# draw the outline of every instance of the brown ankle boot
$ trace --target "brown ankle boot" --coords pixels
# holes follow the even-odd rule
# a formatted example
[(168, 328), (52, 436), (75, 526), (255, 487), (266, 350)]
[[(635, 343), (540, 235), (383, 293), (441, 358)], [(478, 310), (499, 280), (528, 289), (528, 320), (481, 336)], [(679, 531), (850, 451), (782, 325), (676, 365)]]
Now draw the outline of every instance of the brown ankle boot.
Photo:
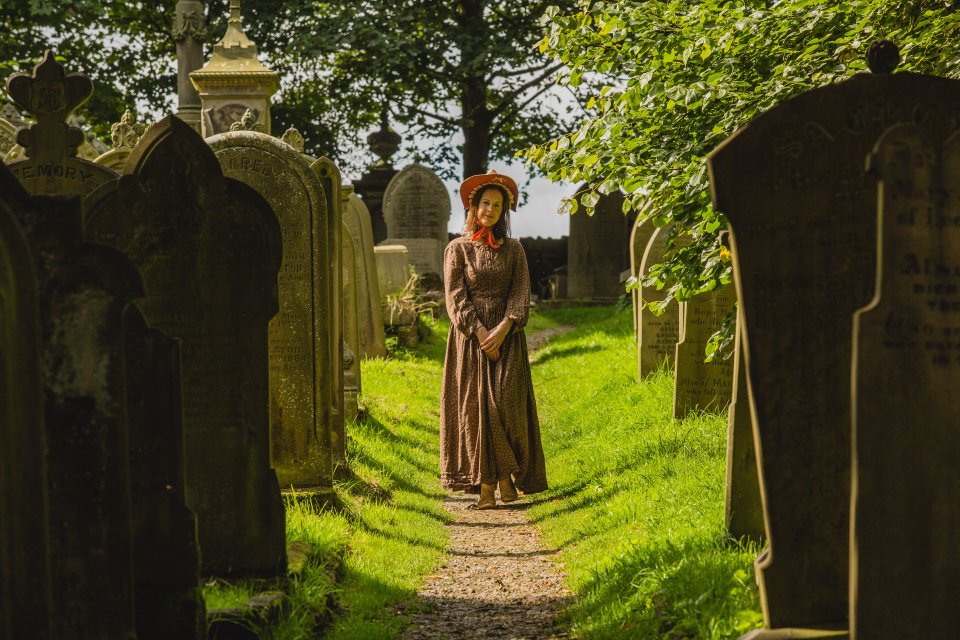
[(481, 483), (480, 488), (480, 497), (477, 502), (470, 506), (470, 508), (480, 510), (496, 508), (495, 485), (491, 483)]
[(517, 500), (519, 496), (510, 476), (505, 477), (507, 478), (501, 478), (498, 482), (500, 493), (500, 500), (504, 503), (509, 503)]

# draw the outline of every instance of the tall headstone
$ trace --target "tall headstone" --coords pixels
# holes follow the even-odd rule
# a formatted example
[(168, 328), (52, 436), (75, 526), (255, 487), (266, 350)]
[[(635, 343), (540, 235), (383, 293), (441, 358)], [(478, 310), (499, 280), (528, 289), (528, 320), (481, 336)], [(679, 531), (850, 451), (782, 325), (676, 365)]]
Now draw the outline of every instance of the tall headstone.
[(32, 251), (19, 219), (32, 208), (28, 197), (7, 169), (0, 163), (0, 425), (0, 526), (0, 638), (51, 638), (51, 599), (46, 458), (46, 430), (41, 382), (39, 294)]
[[(665, 298), (667, 290), (659, 290), (652, 286), (640, 286), (640, 302), (641, 306), (638, 318), (638, 371), (640, 380), (665, 366), (672, 367), (675, 354), (675, 347), (680, 338), (680, 304), (670, 303), (660, 315), (655, 314), (647, 305), (652, 302), (662, 302)], [(667, 248), (668, 228), (658, 228), (651, 235), (641, 261), (640, 273), (642, 278), (648, 276), (650, 267), (663, 261)]]
[[(624, 215), (622, 209), (624, 198), (620, 192), (601, 196), (591, 217), (581, 210), (570, 217), (567, 282), (567, 297), (601, 300), (615, 300), (625, 292), (620, 279), (621, 272), (630, 268), (630, 238), (633, 225), (631, 219)], [(577, 194), (588, 187), (583, 184)]]
[(195, 131), (173, 115), (149, 128), (127, 161), (123, 178), (97, 191), (85, 200), (85, 234), (91, 240), (123, 250), (140, 269), (149, 295), (137, 302), (150, 326), (180, 340), (182, 355), (183, 416), (187, 500), (197, 517), (204, 575), (277, 575), (285, 570), (284, 508), (269, 452), (268, 323), (278, 310), (276, 291), (282, 251), (281, 231), (271, 208), (256, 191), (241, 182), (224, 177), (215, 155)]
[[(857, 640), (891, 640), (905, 638), (952, 640), (960, 628), (960, 554), (960, 483), (956, 482), (960, 459), (960, 409), (955, 398), (960, 384), (960, 306), (960, 134), (955, 133), (947, 140), (914, 123), (892, 126), (881, 137), (870, 160), (872, 170), (879, 178), (877, 279), (873, 301), (854, 315), (853, 370), (853, 503), (851, 575), (851, 637)], [(926, 91), (943, 90), (942, 80), (926, 79), (934, 85)], [(950, 79), (954, 96), (960, 82)]]
[(374, 244), (382, 242), (387, 238), (387, 229), (383, 213), (383, 196), (388, 184), (398, 172), (391, 163), (391, 158), (399, 148), (402, 137), (389, 127), (388, 112), (385, 107), (381, 114), (381, 125), (379, 130), (368, 135), (367, 140), (370, 150), (380, 158), (360, 179), (354, 182), (355, 191), (362, 199), (369, 211)]
[(137, 636), (139, 640), (178, 638), (199, 640), (206, 637), (205, 611), (200, 589), (200, 567), (196, 517), (186, 506), (179, 344), (175, 340), (148, 326), (136, 304), (127, 306), (123, 320), (129, 459), (131, 478), (134, 585)]
[(413, 164), (401, 170), (389, 183), (383, 197), (383, 205), (388, 237), (382, 244), (407, 246), (410, 263), (421, 277), (431, 273), (443, 277), (443, 251), (449, 239), (447, 228), (451, 210), (450, 197), (442, 181), (431, 169), (419, 164)]
[(121, 118), (120, 122), (114, 123), (111, 128), (111, 136), (112, 148), (95, 159), (95, 163), (119, 173), (122, 169), (133, 148), (145, 131), (145, 126), (136, 122), (131, 110), (126, 110)]
[(323, 186), (301, 153), (280, 140), (261, 133), (236, 131), (207, 138), (227, 177), (242, 181), (253, 188), (270, 204), (279, 223), (283, 241), (283, 258), (278, 279), (279, 311), (269, 325), (271, 456), (281, 487), (320, 490), (332, 488), (331, 399), (331, 346), (329, 342), (331, 308), (328, 294), (335, 276), (328, 271), (327, 221), (329, 214)]
[(175, 10), (175, 18), (171, 34), (176, 46), (178, 72), (177, 79), (178, 111), (176, 115), (198, 132), (201, 132), (201, 112), (202, 102), (200, 96), (189, 75), (203, 66), (203, 43), (207, 35), (204, 3), (200, 0), (178, 0)]
[(386, 357), (384, 325), (380, 303), (380, 290), (377, 272), (370, 215), (363, 201), (354, 194), (352, 187), (344, 187), (343, 222), (350, 231), (353, 242), (356, 269), (358, 317), (360, 338), (360, 358)]
[(684, 326), (681, 339), (675, 346), (674, 387), (673, 416), (679, 419), (694, 411), (725, 412), (730, 401), (733, 383), (733, 360), (720, 357), (705, 363), (707, 341), (721, 326), (727, 314), (733, 310), (736, 302), (734, 286), (726, 285), (712, 291), (698, 294), (686, 302), (683, 317)]
[[(645, 208), (637, 216), (631, 230), (630, 237), (630, 271), (632, 276), (642, 279), (641, 267), (642, 259), (648, 243), (656, 228), (651, 221), (644, 221), (646, 214)], [(639, 345), (640, 292), (640, 287), (633, 289), (631, 293), (633, 313), (633, 324), (634, 332), (638, 339), (637, 345)]]
[(7, 80), (7, 88), (11, 98), (35, 118), (35, 125), (17, 130), (17, 142), (24, 150), (25, 157), (13, 161), (7, 160), (9, 168), (29, 193), (47, 195), (84, 195), (101, 185), (116, 179), (117, 173), (90, 161), (76, 157), (78, 147), (85, 143), (83, 131), (66, 123), (70, 114), (92, 96), (93, 86), (88, 77), (80, 73), (67, 73), (48, 50), (39, 64), (34, 67), (32, 75), (21, 73), (14, 74)]
[(328, 271), (332, 279), (329, 290), (330, 328), (328, 337), (331, 351), (330, 372), (332, 401), (331, 410), (331, 444), (335, 475), (343, 475), (347, 470), (344, 401), (344, 340), (342, 302), (343, 297), (342, 288), (342, 200), (341, 193), (342, 177), (338, 167), (328, 158), (322, 157), (312, 162), (311, 168), (321, 181), (328, 211), (327, 224)]
[[(878, 136), (893, 123), (913, 121), (928, 126), (935, 137), (942, 138), (955, 128), (960, 96), (954, 81), (907, 73), (859, 74), (846, 81), (816, 89), (770, 109), (725, 141), (708, 158), (715, 207), (727, 215), (732, 231), (734, 274), (742, 313), (744, 350), (761, 467), (760, 474), (769, 548), (756, 564), (766, 628), (752, 636), (789, 633), (837, 633), (828, 629), (845, 628), (848, 619), (850, 484), (850, 385), (852, 313), (869, 302), (875, 275), (875, 186), (862, 165)], [(890, 49), (874, 47), (873, 69)], [(894, 49), (890, 70), (899, 56)]]
[(344, 224), (342, 230), (341, 250), (342, 254), (342, 323), (344, 339), (343, 356), (344, 386), (344, 422), (349, 423), (355, 421), (358, 414), (358, 397), (361, 390), (360, 359), (360, 340), (358, 302), (357, 270), (355, 255), (355, 243), (349, 228)]
[(271, 134), (270, 98), (279, 90), (279, 74), (265, 67), (258, 59), (256, 46), (243, 31), (240, 0), (230, 0), (230, 15), (226, 32), (222, 39), (214, 46), (210, 60), (203, 68), (189, 73), (189, 77), (200, 96), (202, 104), (201, 119), (202, 135), (206, 137), (230, 131), (233, 123), (240, 121), (246, 111), (251, 110), (264, 133)]
[(748, 396), (748, 389), (740, 326), (740, 317), (738, 312), (733, 360), (734, 380), (728, 414), (725, 487), (725, 509), (724, 522), (728, 532), (735, 540), (748, 539), (759, 543), (765, 539), (762, 502), (760, 491), (753, 425)]

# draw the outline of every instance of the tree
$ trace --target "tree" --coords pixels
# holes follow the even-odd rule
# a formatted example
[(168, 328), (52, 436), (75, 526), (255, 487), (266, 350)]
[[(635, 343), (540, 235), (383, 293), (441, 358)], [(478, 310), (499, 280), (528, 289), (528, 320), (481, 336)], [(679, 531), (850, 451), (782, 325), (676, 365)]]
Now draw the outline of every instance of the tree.
[[(282, 89), (273, 112), (277, 130), (295, 125), (304, 134), (311, 152), (344, 160), (343, 149), (360, 148), (359, 133), (377, 124), (384, 109), (407, 131), (408, 142), (432, 143), (428, 161), (449, 176), (462, 161), (465, 176), (485, 170), (490, 158), (511, 159), (515, 153), (570, 126), (569, 112), (579, 107), (573, 100), (566, 109), (557, 107), (555, 78), (562, 65), (545, 57), (535, 46), (544, 33), (539, 21), (549, 1), (470, 0), (245, 0), (242, 6), (246, 33), (257, 43), (265, 62), (281, 74)], [(0, 41), (0, 71), (27, 70), (49, 46), (70, 62), (70, 70), (84, 70), (97, 81), (97, 95), (87, 112), (102, 133), (123, 112), (123, 104), (139, 103), (157, 111), (172, 111), (175, 88), (174, 43), (169, 33), (176, 0), (161, 3), (34, 0), (10, 3), (0, 0), (0, 27), (10, 36)], [(210, 45), (225, 29), (228, 0), (208, 1)], [(457, 133), (464, 135), (461, 148), (451, 142)], [(571, 10), (575, 0), (562, 0), (561, 6)]]
[[(960, 18), (954, 2), (859, 0), (838, 3), (809, 0), (766, 1), (684, 0), (579, 0), (577, 12), (548, 9), (545, 19), (548, 29), (540, 48), (568, 67), (560, 81), (576, 86), (588, 78), (598, 87), (587, 103), (588, 116), (575, 131), (524, 151), (523, 156), (555, 180), (586, 181), (593, 188), (567, 203), (569, 210), (592, 209), (600, 194), (620, 190), (627, 194), (623, 213), (636, 215), (648, 199), (654, 201), (644, 217), (659, 226), (676, 222), (675, 231), (691, 236), (691, 244), (674, 252), (652, 271), (652, 279), (671, 288), (664, 305), (674, 298), (683, 300), (732, 280), (729, 253), (721, 246), (720, 232), (727, 227), (725, 218), (711, 207), (704, 157), (727, 136), (773, 105), (810, 89), (841, 80), (866, 69), (865, 52), (870, 43), (885, 37), (900, 45), (903, 69), (956, 77), (960, 56), (956, 35), (960, 30)], [(716, 336), (713, 349), (732, 338), (730, 323)]]

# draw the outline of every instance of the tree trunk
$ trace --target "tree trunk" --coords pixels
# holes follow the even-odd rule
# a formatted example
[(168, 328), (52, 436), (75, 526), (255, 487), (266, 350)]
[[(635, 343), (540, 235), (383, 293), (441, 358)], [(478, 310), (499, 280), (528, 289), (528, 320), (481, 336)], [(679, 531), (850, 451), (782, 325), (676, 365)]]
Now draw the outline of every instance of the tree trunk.
[(490, 134), (493, 118), (487, 104), (487, 79), (490, 75), (486, 65), (479, 66), (474, 63), (475, 52), (481, 49), (480, 44), (491, 35), (483, 15), (485, 0), (461, 0), (460, 5), (459, 27), (461, 35), (459, 39), (461, 76), (464, 77), (461, 90), (461, 126), (464, 137), (463, 160), (463, 178), (486, 172), (490, 146)]

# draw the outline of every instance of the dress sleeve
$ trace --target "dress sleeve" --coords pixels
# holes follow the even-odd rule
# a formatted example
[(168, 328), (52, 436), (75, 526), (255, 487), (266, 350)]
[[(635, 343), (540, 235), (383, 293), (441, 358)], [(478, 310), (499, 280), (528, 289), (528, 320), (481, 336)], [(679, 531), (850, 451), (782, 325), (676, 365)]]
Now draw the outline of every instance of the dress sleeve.
[(522, 330), (528, 320), (531, 287), (528, 266), (525, 253), (519, 241), (515, 241), (515, 258), (510, 290), (508, 294), (506, 316), (513, 320), (512, 330), (517, 331)]
[(446, 307), (448, 315), (456, 327), (469, 338), (481, 326), (466, 286), (465, 275), (465, 258), (464, 253), (456, 248), (454, 243), (449, 243), (445, 250), (444, 257), (444, 279), (446, 298)]

